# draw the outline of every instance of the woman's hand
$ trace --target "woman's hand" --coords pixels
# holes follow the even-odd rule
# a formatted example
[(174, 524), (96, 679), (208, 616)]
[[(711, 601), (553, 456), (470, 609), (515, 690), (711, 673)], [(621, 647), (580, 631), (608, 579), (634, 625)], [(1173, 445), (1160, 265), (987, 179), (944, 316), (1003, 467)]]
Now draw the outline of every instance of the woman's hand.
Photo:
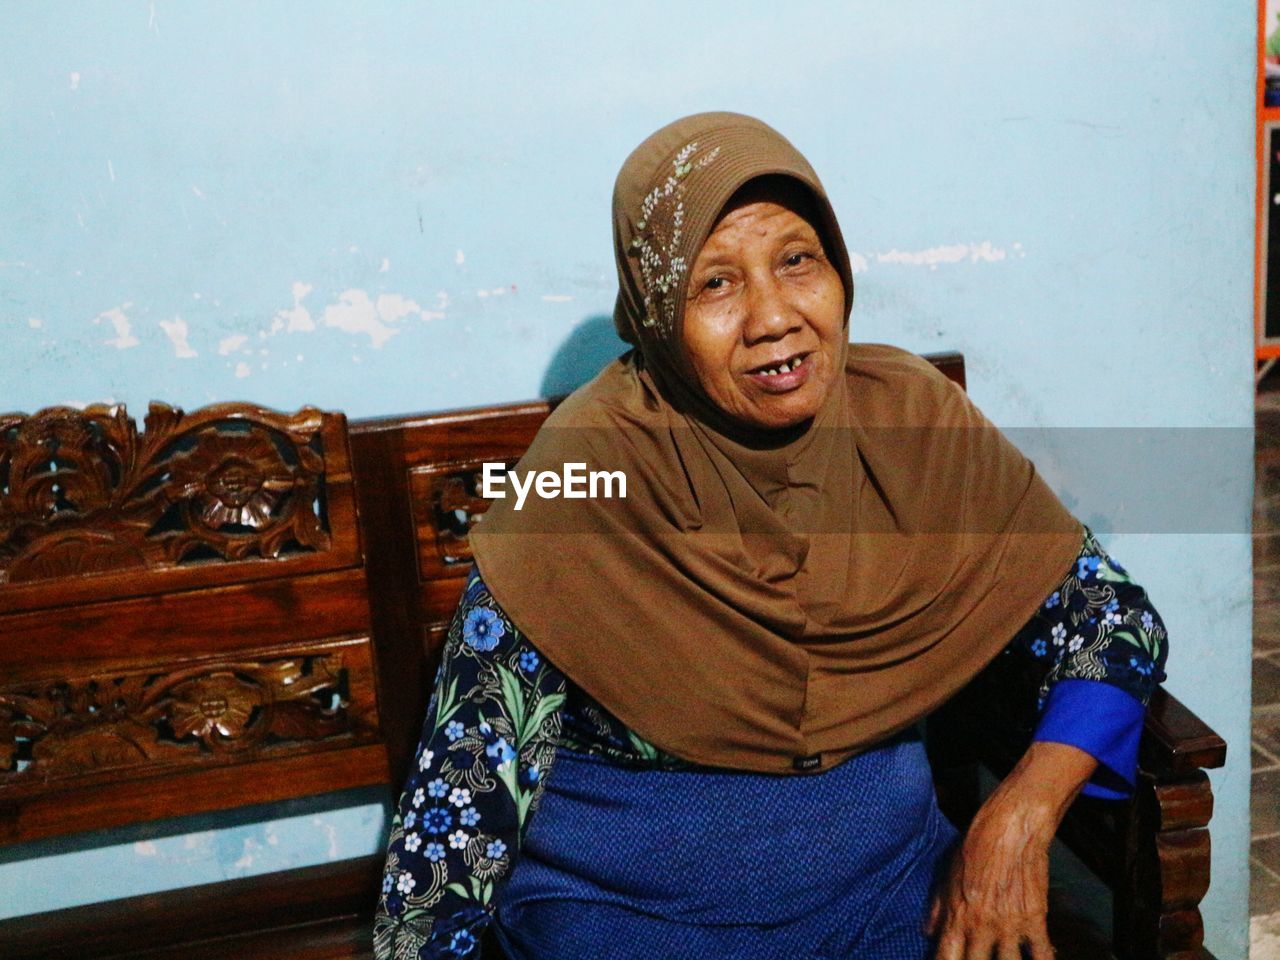
[(950, 864), (949, 873), (933, 901), (926, 932), (937, 937), (937, 960), (1019, 960), (1024, 942), (1033, 960), (1052, 960), (1054, 954), (1047, 935), (1048, 847), (1069, 805), (1097, 765), (1094, 757), (1070, 745), (1035, 741), (1017, 765), (980, 808)]

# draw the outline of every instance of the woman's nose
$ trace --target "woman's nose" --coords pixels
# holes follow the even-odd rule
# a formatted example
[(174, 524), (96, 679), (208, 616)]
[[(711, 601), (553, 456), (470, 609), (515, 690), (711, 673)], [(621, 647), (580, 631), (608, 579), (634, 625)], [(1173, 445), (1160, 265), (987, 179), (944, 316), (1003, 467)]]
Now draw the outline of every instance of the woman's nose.
[(747, 343), (780, 339), (800, 326), (801, 320), (799, 312), (786, 296), (784, 290), (774, 276), (750, 284), (743, 334)]

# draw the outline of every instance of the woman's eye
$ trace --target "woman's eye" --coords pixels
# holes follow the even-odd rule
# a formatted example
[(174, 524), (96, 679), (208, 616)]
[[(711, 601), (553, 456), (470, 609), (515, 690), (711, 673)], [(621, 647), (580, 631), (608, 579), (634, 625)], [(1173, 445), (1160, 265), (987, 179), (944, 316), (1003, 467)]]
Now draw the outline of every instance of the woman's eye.
[(798, 266), (804, 261), (810, 257), (811, 255), (806, 252), (794, 252), (787, 256), (785, 263), (789, 266)]
[(723, 275), (714, 275), (704, 280), (697, 280), (689, 285), (689, 298), (702, 297), (709, 297), (718, 298), (730, 290), (731, 279)]

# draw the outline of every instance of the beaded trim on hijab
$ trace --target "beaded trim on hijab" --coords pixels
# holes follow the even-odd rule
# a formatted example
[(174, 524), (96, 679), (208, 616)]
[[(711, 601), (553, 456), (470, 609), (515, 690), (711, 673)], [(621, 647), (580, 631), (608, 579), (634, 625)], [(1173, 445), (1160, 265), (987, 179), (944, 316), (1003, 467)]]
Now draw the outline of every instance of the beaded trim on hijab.
[[(693, 171), (703, 169), (712, 163), (720, 153), (719, 146), (694, 159), (700, 146), (696, 140), (684, 146), (672, 160), (673, 171), (662, 184), (654, 188), (644, 199), (636, 226), (639, 233), (632, 241), (632, 248), (639, 253), (639, 264), (645, 288), (643, 325), (650, 328), (658, 327), (658, 335), (665, 338), (671, 336), (675, 321), (675, 305), (669, 294), (673, 289), (677, 289), (688, 266), (684, 257), (677, 255), (682, 236), (684, 212), (684, 180)], [(662, 300), (660, 309), (654, 305), (657, 298)]]

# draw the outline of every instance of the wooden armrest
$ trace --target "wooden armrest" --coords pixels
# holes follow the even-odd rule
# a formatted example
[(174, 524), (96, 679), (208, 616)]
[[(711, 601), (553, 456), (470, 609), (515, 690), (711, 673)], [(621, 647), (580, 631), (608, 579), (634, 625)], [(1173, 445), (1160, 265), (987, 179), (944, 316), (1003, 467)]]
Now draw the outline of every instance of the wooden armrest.
[(1221, 768), (1226, 762), (1226, 743), (1221, 737), (1164, 688), (1159, 686), (1152, 698), (1145, 721), (1139, 761), (1140, 768), (1158, 777), (1189, 776), (1202, 769)]

